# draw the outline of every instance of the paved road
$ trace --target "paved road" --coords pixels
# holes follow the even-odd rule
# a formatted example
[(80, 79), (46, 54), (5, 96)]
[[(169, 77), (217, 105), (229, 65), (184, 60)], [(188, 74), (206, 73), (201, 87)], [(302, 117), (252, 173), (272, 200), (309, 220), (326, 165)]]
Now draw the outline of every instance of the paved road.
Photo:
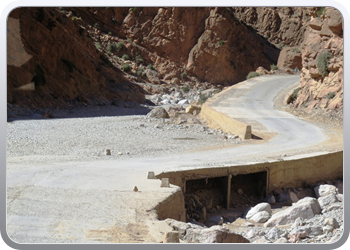
[[(313, 147), (325, 141), (327, 137), (321, 129), (287, 113), (273, 109), (273, 98), (284, 89), (298, 86), (298, 76), (270, 76), (255, 78), (226, 92), (222, 99), (214, 103), (213, 108), (239, 119), (253, 123), (253, 134), (255, 130), (261, 133), (271, 132), (276, 135), (270, 140), (227, 148), (193, 152), (167, 157), (108, 161), (60, 163), (39, 166), (21, 165), (8, 166), (7, 184), (8, 188), (8, 213), (7, 222), (9, 234), (15, 242), (82, 242), (111, 241), (118, 242), (118, 237), (109, 237), (112, 233), (120, 232), (132, 224), (141, 229), (141, 225), (145, 225), (148, 215), (145, 210), (154, 207), (157, 203), (177, 190), (174, 186), (167, 189), (159, 188), (160, 180), (146, 180), (147, 171), (154, 171), (158, 173), (169, 170), (220, 166), (228, 164), (238, 164), (242, 162), (255, 162), (280, 157), (285, 154), (291, 155), (311, 151)], [(136, 231), (140, 237), (132, 238), (136, 241), (151, 240), (143, 230)], [(140, 192), (131, 192), (134, 185), (138, 186)]]

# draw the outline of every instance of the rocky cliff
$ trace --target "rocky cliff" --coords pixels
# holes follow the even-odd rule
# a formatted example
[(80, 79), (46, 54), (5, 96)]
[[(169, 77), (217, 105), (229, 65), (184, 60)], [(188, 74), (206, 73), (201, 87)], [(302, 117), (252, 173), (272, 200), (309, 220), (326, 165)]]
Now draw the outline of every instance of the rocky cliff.
[[(124, 101), (145, 102), (144, 94), (159, 93), (158, 85), (166, 88), (186, 86), (221, 87), (234, 84), (245, 79), (250, 71), (254, 71), (261, 66), (269, 70), (273, 64), (277, 64), (279, 68), (291, 72), (297, 69), (301, 71), (301, 85), (291, 102), (294, 107), (341, 109), (343, 96), (342, 63), (342, 19), (339, 12), (331, 8), (267, 7), (250, 7), (216, 8), (212, 7), (182, 8), (135, 7), (131, 8), (100, 7), (96, 8), (78, 7), (76, 8), (20, 8), (11, 12), (8, 21), (8, 102), (28, 106), (47, 106), (64, 105), (70, 102), (83, 102), (89, 104), (109, 104), (115, 99)], [(325, 73), (319, 71), (317, 60), (322, 54), (327, 60)]]
[(343, 21), (341, 13), (337, 9), (327, 7), (323, 9), (312, 9), (309, 13), (312, 17), (307, 27), (304, 40), (300, 48), (302, 56), (301, 85), (296, 91), (296, 99), (293, 103), (294, 107), (303, 107), (311, 110), (317, 108), (342, 112), (343, 102)]
[(8, 102), (32, 107), (60, 105), (64, 106), (68, 102), (77, 101), (89, 104), (98, 104), (105, 103), (116, 98), (126, 101), (144, 102), (143, 90), (138, 86), (132, 83), (124, 77), (122, 71), (112, 65), (104, 55), (97, 49), (85, 30), (70, 18), (56, 8), (19, 8), (12, 11), (9, 16), (7, 28), (8, 34), (7, 42), (8, 46), (7, 52), (8, 56), (7, 79), (7, 98)]

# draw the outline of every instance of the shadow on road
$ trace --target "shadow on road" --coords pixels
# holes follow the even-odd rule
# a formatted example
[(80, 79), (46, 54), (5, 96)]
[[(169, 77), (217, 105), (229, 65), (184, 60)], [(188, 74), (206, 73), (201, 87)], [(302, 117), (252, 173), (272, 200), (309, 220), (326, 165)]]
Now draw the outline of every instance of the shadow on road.
[(80, 118), (96, 117), (100, 117), (109, 116), (107, 117), (120, 116), (145, 115), (151, 110), (151, 106), (138, 104), (139, 103), (130, 103), (129, 108), (122, 107), (118, 107), (114, 105), (109, 105), (89, 106), (80, 104), (69, 108), (52, 108), (32, 110), (25, 108), (15, 107), (7, 108), (7, 122), (12, 122), (18, 120), (30, 120), (53, 119)]

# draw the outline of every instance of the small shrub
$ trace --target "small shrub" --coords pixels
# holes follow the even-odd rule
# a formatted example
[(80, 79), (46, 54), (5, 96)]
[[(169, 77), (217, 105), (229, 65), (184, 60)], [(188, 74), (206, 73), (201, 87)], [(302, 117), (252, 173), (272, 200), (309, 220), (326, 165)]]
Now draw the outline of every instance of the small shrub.
[(107, 50), (112, 53), (114, 53), (117, 49), (117, 45), (113, 42), (109, 43), (107, 46)]
[(144, 61), (144, 60), (141, 55), (137, 55), (135, 59), (136, 63), (139, 64), (143, 63)]
[(254, 71), (253, 71), (249, 72), (249, 73), (246, 78), (247, 79), (249, 79), (255, 77), (260, 76), (260, 74)]
[(77, 17), (75, 16), (73, 16), (72, 19), (72, 21), (76, 22), (77, 21)]
[(127, 72), (131, 70), (131, 69), (130, 65), (126, 63), (127, 64), (123, 64), (122, 66), (122, 70), (125, 72)]
[(141, 76), (143, 72), (143, 68), (140, 67), (137, 71), (137, 75), (140, 76)]
[(64, 11), (64, 8), (62, 7), (58, 7), (59, 11), (62, 12)]
[(129, 9), (130, 13), (134, 14), (136, 10), (136, 7), (132, 7)]
[(95, 42), (95, 45), (98, 50), (102, 50), (102, 46), (100, 42)]
[(119, 24), (118, 20), (112, 19), (112, 21), (114, 25), (118, 25)]
[(325, 10), (325, 7), (321, 7), (317, 10), (316, 14), (318, 18), (319, 17), (323, 14), (324, 14)]
[(117, 61), (118, 62), (119, 62), (119, 58), (116, 56), (114, 56), (113, 59)]
[(112, 32), (108, 32), (108, 35), (112, 35)]
[(180, 75), (181, 80), (182, 79), (185, 79), (187, 76), (185, 72), (182, 72)]
[(198, 104), (202, 105), (203, 104), (208, 100), (209, 96), (202, 94), (201, 94), (198, 101)]
[(189, 86), (184, 86), (182, 89), (184, 93), (188, 93), (190, 90)]
[(325, 52), (318, 55), (317, 60), (317, 65), (318, 71), (322, 77), (328, 76), (329, 73), (328, 68), (328, 61), (332, 56), (329, 52)]
[(95, 29), (99, 29), (99, 24), (97, 23), (95, 23), (94, 26)]
[(125, 53), (122, 57), (123, 60), (129, 60), (130, 59), (128, 55), (126, 54)]
[(289, 101), (287, 102), (289, 103), (293, 103), (297, 98), (298, 94), (300, 90), (300, 88), (296, 88), (298, 89), (295, 89), (290, 97)]
[(297, 53), (299, 53), (300, 52), (299, 47), (300, 46), (296, 46), (292, 48), (292, 52)]
[(273, 64), (269, 67), (271, 67), (271, 70), (277, 70), (278, 69), (277, 65)]
[(131, 39), (129, 38), (127, 38), (127, 42), (130, 43), (131, 43)]
[(122, 42), (118, 42), (116, 45), (116, 47), (119, 51), (120, 50), (124, 48), (124, 44)]
[(336, 95), (336, 93), (335, 92), (331, 92), (327, 94), (326, 98), (330, 100), (331, 99), (333, 99)]
[(148, 64), (147, 67), (149, 69), (155, 70), (154, 66), (152, 64)]
[(221, 46), (225, 45), (224, 44), (224, 41), (222, 40), (221, 40), (217, 43)]

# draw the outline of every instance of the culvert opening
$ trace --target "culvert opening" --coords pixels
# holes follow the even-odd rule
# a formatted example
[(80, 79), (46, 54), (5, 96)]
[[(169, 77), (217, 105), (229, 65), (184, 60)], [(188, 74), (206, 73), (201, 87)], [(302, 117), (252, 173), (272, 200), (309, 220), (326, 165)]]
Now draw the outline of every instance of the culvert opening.
[(249, 174), (241, 174), (234, 176), (232, 176), (231, 181), (230, 208), (236, 208), (243, 207), (255, 205), (258, 203), (262, 202), (266, 195), (267, 185), (267, 171), (262, 171), (264, 172), (260, 172)]
[(238, 218), (245, 209), (250, 206), (254, 206), (262, 201), (266, 195), (267, 179), (267, 171), (262, 172), (226, 176), (221, 177), (205, 178), (186, 181), (186, 187), (184, 195), (185, 199), (186, 219), (189, 221), (202, 223), (208, 226), (214, 225), (221, 222), (213, 222), (212, 218), (220, 215), (225, 219), (231, 222)]

